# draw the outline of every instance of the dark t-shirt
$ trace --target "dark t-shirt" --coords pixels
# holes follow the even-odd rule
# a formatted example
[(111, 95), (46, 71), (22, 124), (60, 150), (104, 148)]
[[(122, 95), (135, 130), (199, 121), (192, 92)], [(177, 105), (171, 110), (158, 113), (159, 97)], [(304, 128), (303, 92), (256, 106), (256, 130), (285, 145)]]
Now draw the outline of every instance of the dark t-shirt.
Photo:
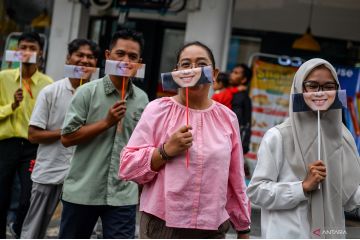
[(249, 150), (251, 131), (251, 121), (252, 107), (252, 103), (247, 91), (239, 91), (241, 92), (234, 93), (231, 105), (232, 105), (232, 109), (235, 113), (237, 116), (239, 122), (242, 145), (244, 154), (246, 154)]

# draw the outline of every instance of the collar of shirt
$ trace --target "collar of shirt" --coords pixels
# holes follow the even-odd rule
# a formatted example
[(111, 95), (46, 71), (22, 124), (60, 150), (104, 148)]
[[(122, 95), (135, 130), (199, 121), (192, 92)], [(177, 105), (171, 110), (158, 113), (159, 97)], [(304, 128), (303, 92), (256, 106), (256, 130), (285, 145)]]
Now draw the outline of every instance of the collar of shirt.
[[(111, 80), (108, 74), (104, 78), (103, 82), (104, 84), (104, 89), (107, 96), (117, 90), (116, 89)], [(134, 94), (134, 92), (131, 79), (129, 79), (128, 85), (125, 98), (126, 100), (128, 97), (133, 98)]]
[[(40, 77), (41, 79), (41, 75), (39, 71), (38, 72), (38, 68), (33, 75), (30, 77), (32, 78), (30, 78), (35, 85), (38, 83), (39, 79)], [(15, 75), (15, 79), (16, 81), (20, 81), (20, 70), (19, 67), (16, 71)]]
[(74, 94), (76, 90), (77, 89), (74, 89), (69, 78), (66, 78), (65, 85), (66, 89), (72, 92), (72, 94)]

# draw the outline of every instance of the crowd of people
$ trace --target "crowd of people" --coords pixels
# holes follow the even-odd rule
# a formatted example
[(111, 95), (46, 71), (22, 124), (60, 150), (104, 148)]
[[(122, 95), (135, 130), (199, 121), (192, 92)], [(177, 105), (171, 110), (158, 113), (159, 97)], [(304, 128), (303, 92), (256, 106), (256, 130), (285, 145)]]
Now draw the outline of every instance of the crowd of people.
[[(200, 41), (186, 43), (178, 52), (174, 64), (175, 71), (211, 67), (214, 93), (210, 98), (212, 84), (205, 83), (186, 88), (180, 88), (175, 96), (159, 98), (149, 103), (147, 94), (133, 83), (131, 76), (106, 75), (99, 79), (89, 81), (90, 77), (82, 79), (66, 77), (56, 81), (38, 71), (37, 63), (22, 63), (22, 68), (0, 71), (0, 238), (6, 238), (7, 218), (15, 176), (19, 178), (21, 192), (15, 220), (8, 227), (16, 238), (44, 238), (51, 218), (60, 200), (62, 208), (59, 238), (90, 238), (97, 221), (101, 218), (103, 238), (135, 238), (136, 214), (140, 212), (140, 238), (224, 238), (231, 226), (236, 231), (238, 238), (248, 238), (251, 230), (251, 202), (262, 208), (262, 238), (342, 238), (346, 236), (344, 212), (360, 206), (360, 160), (353, 138), (341, 121), (341, 109), (322, 110), (320, 116), (322, 127), (320, 137), (322, 142), (321, 159), (317, 157), (316, 115), (313, 111), (295, 112), (290, 98), (289, 118), (283, 123), (268, 130), (261, 143), (258, 153), (258, 162), (249, 186), (245, 184), (246, 168), (243, 155), (249, 151), (252, 107), (249, 88), (252, 72), (245, 64), (235, 65), (230, 74), (219, 72), (211, 49)], [(340, 89), (336, 72), (330, 63), (322, 59), (310, 59), (299, 68), (294, 78), (291, 94), (308, 92), (307, 82), (317, 82), (317, 91), (323, 91), (325, 84), (332, 92)], [(106, 60), (134, 63), (143, 63), (144, 40), (142, 34), (133, 30), (124, 29), (114, 33), (105, 54)], [(68, 52), (65, 64), (86, 67), (96, 67), (101, 52), (97, 44), (88, 39), (75, 39), (68, 44)], [(18, 41), (18, 50), (42, 55), (43, 42), (37, 33), (22, 33)], [(328, 100), (323, 98), (314, 100), (317, 106)]]

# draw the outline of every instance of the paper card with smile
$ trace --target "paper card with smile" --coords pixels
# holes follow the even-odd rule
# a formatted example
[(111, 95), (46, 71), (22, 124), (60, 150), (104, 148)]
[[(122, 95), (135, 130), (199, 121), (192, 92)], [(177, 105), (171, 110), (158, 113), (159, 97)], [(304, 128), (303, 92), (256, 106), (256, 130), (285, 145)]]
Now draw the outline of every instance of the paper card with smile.
[(161, 75), (163, 90), (166, 91), (171, 91), (176, 90), (179, 88), (192, 87), (197, 85), (204, 84), (213, 83), (212, 68), (211, 66), (207, 66), (205, 67), (201, 67), (182, 70), (165, 73), (162, 73)]
[(64, 77), (79, 79), (87, 79), (94, 80), (99, 78), (99, 68), (90, 67), (71, 65), (64, 65)]
[(36, 63), (36, 52), (23, 51), (19, 51), (7, 50), (5, 54), (5, 61), (10, 62), (15, 62), (32, 63)]
[(293, 112), (317, 111), (324, 111), (332, 109), (336, 109), (347, 108), (346, 90), (338, 90), (336, 91), (334, 90), (332, 91), (307, 92), (301, 93), (297, 93), (292, 95), (293, 103)]
[(105, 74), (113, 75), (118, 76), (131, 77), (140, 78), (144, 78), (145, 72), (145, 64), (138, 63), (126, 62), (120, 61), (106, 60), (105, 69)]

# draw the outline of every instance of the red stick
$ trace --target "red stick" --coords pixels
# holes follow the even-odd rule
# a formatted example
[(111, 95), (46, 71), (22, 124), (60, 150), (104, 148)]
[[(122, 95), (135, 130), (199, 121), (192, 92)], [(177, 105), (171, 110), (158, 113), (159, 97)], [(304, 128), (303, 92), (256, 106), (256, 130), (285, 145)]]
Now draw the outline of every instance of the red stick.
[[(188, 104), (189, 106), (188, 91), (188, 87), (186, 87), (186, 125), (189, 126), (189, 108)], [(189, 163), (189, 150), (187, 150), (186, 153), (186, 166), (188, 169)]]
[(124, 100), (125, 96), (125, 78), (123, 75), (122, 82), (122, 93), (121, 100)]

